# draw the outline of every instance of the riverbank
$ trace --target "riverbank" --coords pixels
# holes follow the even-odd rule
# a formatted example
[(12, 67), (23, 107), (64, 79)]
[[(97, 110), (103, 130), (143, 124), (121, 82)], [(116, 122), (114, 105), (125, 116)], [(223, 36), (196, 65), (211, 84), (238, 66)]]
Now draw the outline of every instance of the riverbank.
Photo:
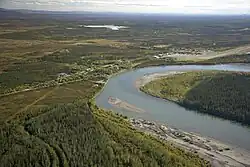
[(91, 99), (93, 100), (102, 93), (106, 85), (109, 81), (111, 78), (126, 72), (130, 70), (129, 69), (126, 69), (119, 71), (109, 76), (108, 77), (106, 81), (103, 81), (104, 83), (100, 91), (97, 92)]
[(210, 138), (204, 137), (197, 134), (185, 132), (181, 131), (182, 130), (172, 128), (166, 125), (156, 123), (151, 121), (147, 121), (142, 119), (135, 119), (131, 118), (130, 121), (133, 126), (137, 129), (144, 132), (152, 135), (164, 141), (170, 142), (176, 146), (181, 148), (192, 153), (197, 154), (201, 157), (210, 162), (213, 167), (224, 167), (228, 166), (230, 167), (234, 166), (239, 167), (250, 166), (250, 153), (242, 149), (231, 146)]
[[(218, 167), (223, 166), (250, 166), (250, 152), (243, 149), (232, 146), (221, 142), (214, 139), (205, 137), (198, 134), (190, 133), (182, 131), (178, 129), (174, 129), (165, 125), (159, 124), (152, 122), (140, 119), (141, 120), (131, 119), (130, 121), (134, 127), (140, 130), (150, 134), (156, 136), (161, 139), (172, 143), (178, 147), (182, 148), (193, 153), (197, 154), (201, 157), (211, 162), (212, 166)], [(165, 72), (148, 74), (136, 80), (135, 85), (138, 90), (145, 85), (153, 81), (172, 75), (182, 74), (186, 72), (168, 71), (170, 72)]]
[[(144, 131), (145, 133), (149, 133), (174, 144), (174, 145), (188, 151), (195, 153), (211, 162), (213, 166), (250, 166), (248, 159), (250, 159), (250, 153), (242, 149), (225, 144), (216, 140), (205, 137), (192, 133), (183, 132), (183, 131), (175, 129), (178, 132), (173, 132), (173, 134), (169, 134), (168, 140), (162, 137), (167, 136), (167, 132), (160, 135), (156, 133), (158, 131), (155, 131), (149, 130), (153, 127), (146, 124), (146, 128), (141, 129), (137, 127), (131, 122), (133, 126), (134, 126), (140, 130)], [(136, 80), (136, 82), (131, 82), (134, 83), (136, 88), (139, 88), (147, 83), (157, 79), (171, 75), (181, 74), (185, 72), (178, 72), (173, 70), (169, 72), (151, 73), (147, 73), (142, 77)], [(180, 134), (180, 132), (191, 138), (190, 142), (196, 144), (191, 144), (188, 142), (189, 138), (185, 138), (185, 142), (183, 136), (179, 138), (172, 135), (176, 134)], [(194, 143), (199, 141), (202, 143)], [(119, 95), (116, 97), (119, 98)], [(108, 98), (105, 99), (108, 101)], [(137, 113), (136, 111), (133, 112)], [(145, 111), (148, 112), (148, 110)]]
[(137, 89), (138, 87), (138, 89), (143, 86), (147, 84), (148, 83), (161, 78), (171, 75), (173, 75), (185, 73), (185, 72), (169, 71), (168, 72), (156, 73), (149, 74), (145, 75), (142, 77), (136, 80), (135, 85)]
[[(250, 125), (249, 105), (250, 94), (248, 93), (250, 89), (249, 85), (250, 73), (245, 72), (209, 71), (193, 71), (187, 73), (169, 77), (156, 77), (161, 74), (152, 74), (148, 76), (141, 79), (144, 83), (140, 85), (138, 85), (143, 92), (159, 98), (166, 99), (174, 102), (184, 107), (201, 113), (205, 113), (211, 115), (225, 119), (238, 122), (246, 125)], [(169, 73), (172, 74), (173, 72)]]

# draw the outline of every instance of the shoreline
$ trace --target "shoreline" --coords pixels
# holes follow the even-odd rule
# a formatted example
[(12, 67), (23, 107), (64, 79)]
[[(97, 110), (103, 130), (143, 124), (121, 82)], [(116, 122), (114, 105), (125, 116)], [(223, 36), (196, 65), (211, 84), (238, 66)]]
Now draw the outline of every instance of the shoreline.
[[(161, 124), (157, 124), (153, 122), (147, 121), (141, 119), (137, 120), (131, 117), (129, 120), (132, 126), (138, 130), (142, 131), (147, 134), (153, 135), (159, 139), (166, 141), (186, 151), (194, 153), (199, 155), (199, 157), (203, 158), (209, 161), (213, 167), (231, 167), (235, 166), (243, 167), (245, 166), (250, 167), (250, 152), (241, 148), (237, 147), (218, 141), (214, 139), (190, 132), (185, 132), (179, 129), (172, 128)], [(180, 74), (185, 72), (170, 71), (166, 72), (148, 74), (138, 79), (135, 84), (136, 88), (140, 91), (140, 87), (154, 80), (171, 75)], [(110, 79), (115, 76), (131, 70), (132, 69), (126, 69), (109, 76), (105, 83), (100, 91), (98, 91), (92, 99), (94, 100), (103, 90)], [(142, 125), (134, 122), (143, 121), (147, 122), (145, 126), (137, 126)], [(165, 130), (169, 129), (171, 131), (160, 133), (162, 130), (162, 126), (166, 126)], [(158, 129), (152, 130), (152, 126), (158, 127)], [(101, 109), (103, 109), (97, 106), (94, 101), (95, 106)], [(137, 112), (132, 110), (131, 110), (133, 112)]]
[(90, 99), (94, 100), (102, 93), (105, 88), (107, 84), (111, 78), (121, 74), (129, 71), (130, 70), (132, 69), (125, 69), (120, 71), (119, 71), (109, 76), (108, 77), (104, 84), (103, 86), (102, 84), (102, 88)]
[[(178, 147), (190, 152), (197, 153), (201, 157), (211, 162), (212, 166), (218, 167), (223, 166), (245, 166), (250, 167), (250, 151), (245, 149), (222, 142), (215, 139), (204, 136), (191, 132), (185, 132), (180, 129), (176, 129), (169, 127), (168, 128), (173, 130), (182, 135), (178, 138), (169, 131), (162, 134), (159, 132), (162, 130), (159, 126), (165, 126), (161, 124), (157, 124), (153, 122), (142, 120), (130, 119), (130, 121), (135, 128), (143, 131), (159, 138), (172, 143)], [(155, 80), (172, 75), (176, 75), (181, 74), (186, 72), (172, 71), (167, 72), (153, 73), (145, 75), (142, 77), (137, 79), (135, 83), (135, 87), (141, 92), (140, 88), (146, 84)], [(143, 122), (148, 122), (150, 125), (142, 126)], [(158, 127), (158, 131), (157, 129), (152, 130), (152, 126)], [(205, 148), (205, 147), (210, 145), (210, 147)], [(140, 122), (138, 125), (138, 121)]]
[(179, 129), (172, 128), (164, 124), (159, 124), (154, 122), (141, 119), (137, 119), (131, 118), (129, 120), (133, 127), (148, 134), (155, 136), (159, 139), (170, 143), (177, 147), (181, 148), (187, 151), (192, 153), (197, 154), (202, 158), (209, 161), (213, 167), (225, 167), (229, 166), (230, 167), (234, 166), (239, 167), (250, 166), (250, 153), (247, 151), (240, 148), (237, 148), (211, 138), (206, 137), (190, 132), (185, 132)]
[(130, 104), (125, 101), (123, 101), (117, 98), (113, 97), (109, 97), (108, 102), (108, 103), (114, 107), (127, 110), (133, 112), (141, 113), (145, 113), (146, 112), (142, 109)]
[(139, 89), (143, 86), (150, 82), (154, 81), (155, 80), (160, 79), (167, 76), (172, 75), (176, 75), (185, 73), (186, 72), (176, 71), (167, 71), (169, 72), (153, 73), (145, 75), (142, 77), (136, 80), (135, 85), (136, 88)]

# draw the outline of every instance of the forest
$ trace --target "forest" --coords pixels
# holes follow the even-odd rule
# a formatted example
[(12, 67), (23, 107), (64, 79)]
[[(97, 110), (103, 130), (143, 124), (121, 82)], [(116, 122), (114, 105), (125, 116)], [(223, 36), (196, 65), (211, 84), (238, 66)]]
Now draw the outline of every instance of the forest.
[[(1, 166), (8, 167), (16, 166), (21, 167), (72, 167), (76, 166), (97, 167), (115, 167), (120, 166), (133, 167), (182, 167), (211, 166), (208, 162), (194, 154), (189, 153), (171, 144), (134, 129), (126, 117), (96, 107), (92, 99), (101, 90), (108, 78), (117, 73), (125, 70), (156, 65), (191, 64), (204, 63), (200, 61), (184, 61), (173, 58), (156, 59), (152, 56), (183, 48), (192, 52), (198, 50), (207, 52), (208, 50), (221, 51), (250, 43), (250, 33), (240, 30), (250, 26), (250, 18), (210, 17), (205, 22), (203, 18), (181, 18), (177, 16), (169, 16), (167, 23), (163, 17), (154, 16), (108, 15), (88, 13), (82, 15), (78, 14), (52, 13), (28, 11), (19, 11), (0, 9), (0, 148), (0, 156)], [(125, 25), (130, 28), (117, 31), (102, 28), (92, 29), (81, 26), (89, 24), (102, 25), (106, 24), (117, 25)], [(246, 122), (250, 114), (244, 118), (240, 115), (237, 116)], [(167, 47), (155, 47), (163, 44)], [(214, 64), (216, 60), (209, 60)], [(226, 62), (224, 60), (217, 62), (216, 63)], [(233, 35), (228, 35), (229, 31)], [(215, 46), (213, 41), (217, 41)]]
[[(0, 153), (1, 166), (8, 167), (74, 167), (78, 166), (95, 167), (139, 166), (152, 167), (207, 166), (211, 165), (196, 154), (190, 153), (161, 140), (134, 129), (127, 118), (109, 111), (105, 111), (96, 107), (92, 99), (102, 88), (106, 80), (115, 73), (126, 69), (130, 69), (150, 58), (145, 54), (152, 54), (158, 51), (151, 49), (139, 49), (144, 44), (139, 41), (135, 41), (135, 37), (140, 38), (152, 30), (149, 26), (142, 34), (138, 28), (119, 32), (109, 30), (84, 28), (79, 26), (82, 22), (86, 24), (91, 23), (102, 24), (104, 18), (88, 16), (78, 20), (72, 19), (68, 20), (60, 16), (32, 14), (14, 14), (8, 17), (8, 12), (3, 12), (7, 18), (0, 19)], [(122, 20), (105, 20), (108, 22), (120, 24)], [(23, 20), (18, 19), (21, 15)]]
[(244, 124), (250, 125), (250, 73), (238, 72), (228, 72), (209, 71), (205, 72), (189, 72), (182, 74), (175, 75), (153, 81), (147, 84), (141, 88), (142, 91), (151, 95), (166, 99), (171, 100), (187, 108), (200, 112), (208, 114), (238, 122)]
[(69, 104), (64, 104), (37, 110), (29, 111), (26, 116), (21, 116), (15, 121), (5, 125), (0, 130), (0, 145), (1, 165), (5, 167), (17, 166), (34, 167), (51, 166), (55, 167), (57, 166), (61, 167), (78, 166), (95, 167), (99, 166), (106, 167), (128, 166), (139, 167), (179, 167), (183, 166), (187, 167), (210, 166), (207, 162), (201, 159), (196, 155), (188, 153), (169, 144), (162, 142), (155, 138), (135, 130), (125, 118), (119, 115), (97, 109), (93, 103), (80, 100)]

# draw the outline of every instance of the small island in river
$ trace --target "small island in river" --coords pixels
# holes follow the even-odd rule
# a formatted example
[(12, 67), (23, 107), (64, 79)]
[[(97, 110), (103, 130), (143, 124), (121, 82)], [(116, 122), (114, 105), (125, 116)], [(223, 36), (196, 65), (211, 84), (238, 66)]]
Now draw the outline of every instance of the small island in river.
[(122, 109), (125, 109), (132, 112), (144, 113), (145, 111), (139, 108), (138, 108), (135, 106), (119, 99), (114, 97), (111, 97), (111, 95), (108, 99), (108, 103), (115, 107)]

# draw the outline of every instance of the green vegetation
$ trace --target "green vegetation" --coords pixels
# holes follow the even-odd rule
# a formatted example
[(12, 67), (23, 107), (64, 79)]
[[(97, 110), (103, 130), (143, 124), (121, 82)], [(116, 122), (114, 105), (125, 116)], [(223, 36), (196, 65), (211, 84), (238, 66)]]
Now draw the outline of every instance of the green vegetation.
[(158, 60), (160, 59), (155, 60), (149, 59), (148, 59), (141, 61), (142, 62), (135, 67), (138, 68), (142, 68), (152, 66), (157, 66), (172, 65), (190, 64), (194, 63), (192, 64), (196, 63), (192, 61), (176, 61), (176, 59), (174, 58), (164, 58), (166, 59), (161, 60), (163, 59)]
[[(76, 19), (68, 16), (40, 14), (14, 13), (9, 19), (8, 12), (4, 12), (4, 18), (0, 20), (0, 154), (1, 166), (8, 167), (12, 166), (25, 167), (33, 166), (40, 167), (48, 167), (101, 166), (106, 167), (115, 166), (163, 166), (188, 166), (192, 167), (199, 166), (210, 166), (207, 162), (197, 156), (134, 129), (123, 116), (99, 109), (95, 105), (91, 100), (97, 92), (101, 90), (105, 82), (112, 75), (120, 71), (133, 68), (138, 65), (149, 66), (152, 59), (152, 55), (167, 51), (168, 47), (156, 49), (155, 45), (163, 43), (159, 37), (167, 31), (173, 31), (171, 27), (164, 29), (158, 34), (154, 34), (154, 28), (150, 26), (152, 21), (140, 21), (141, 18), (129, 20), (127, 24), (134, 27), (120, 31), (115, 31), (104, 29), (92, 29), (78, 26), (84, 24), (125, 24), (121, 18), (103, 20), (101, 16), (93, 16)], [(169, 59), (170, 63), (175, 63), (176, 60)], [(155, 65), (160, 64), (159, 60)]]
[(189, 58), (188, 60), (177, 59), (177, 58), (170, 57), (162, 59), (156, 59), (148, 58), (140, 59), (139, 58), (140, 62), (136, 67), (136, 68), (140, 68), (152, 66), (156, 66), (173, 65), (212, 65), (219, 64), (238, 63), (250, 63), (250, 54), (241, 54), (239, 55), (231, 55), (219, 57), (212, 58), (204, 60), (202, 59), (196, 58), (198, 59), (193, 58)]
[[(150, 166), (188, 166), (193, 167), (210, 165), (196, 155), (191, 154), (153, 137), (135, 130), (123, 116), (114, 114), (97, 108), (93, 103), (91, 99), (103, 86), (106, 80), (112, 75), (120, 71), (133, 68), (146, 67), (154, 65), (185, 64), (204, 63), (190, 60), (189, 62), (167, 57), (158, 59), (153, 56), (183, 49), (187, 49), (189, 53), (211, 50), (220, 51), (250, 43), (250, 33), (240, 30), (249, 26), (250, 18), (209, 18), (205, 21), (201, 18), (171, 18), (166, 22), (165, 18), (134, 16), (107, 16), (92, 14), (80, 15), (76, 14), (66, 15), (61, 13), (53, 14), (26, 13), (25, 11), (0, 11), (1, 16), (0, 25), (0, 155), (1, 165), (6, 167), (15, 166), (26, 167), (33, 166), (40, 167), (107, 166)], [(235, 56), (232, 61), (229, 57), (203, 61), (208, 64), (228, 62), (249, 62), (249, 57), (243, 55), (239, 59)], [(94, 29), (81, 26), (90, 24), (102, 25), (107, 24), (128, 26), (128, 29), (117, 31), (101, 28)], [(244, 120), (239, 114), (238, 118)]]
[(0, 131), (0, 144), (1, 164), (4, 166), (58, 166), (62, 167), (73, 166), (102, 166), (106, 167), (115, 166), (135, 166), (133, 167), (146, 166), (150, 167), (153, 166), (188, 166), (192, 167), (199, 166), (205, 166), (205, 162), (196, 156), (174, 147), (168, 144), (163, 143), (152, 137), (133, 129), (128, 121), (123, 118), (112, 113), (96, 109), (93, 105), (84, 103), (84, 101), (79, 101), (74, 103), (65, 105), (59, 105), (38, 110), (34, 110), (23, 117), (19, 117), (19, 121), (3, 126)]
[(215, 71), (211, 72), (189, 72), (181, 74), (171, 76), (161, 79), (153, 81), (147, 84), (140, 89), (145, 92), (152, 95), (158, 97), (171, 100), (187, 108), (196, 110), (200, 112), (209, 114), (241, 123), (250, 125), (250, 74), (248, 73), (224, 72), (220, 72)]
[(199, 62), (201, 64), (220, 64), (235, 63), (250, 63), (250, 54), (244, 54), (242, 55), (234, 55), (228, 56), (218, 57), (214, 58)]

